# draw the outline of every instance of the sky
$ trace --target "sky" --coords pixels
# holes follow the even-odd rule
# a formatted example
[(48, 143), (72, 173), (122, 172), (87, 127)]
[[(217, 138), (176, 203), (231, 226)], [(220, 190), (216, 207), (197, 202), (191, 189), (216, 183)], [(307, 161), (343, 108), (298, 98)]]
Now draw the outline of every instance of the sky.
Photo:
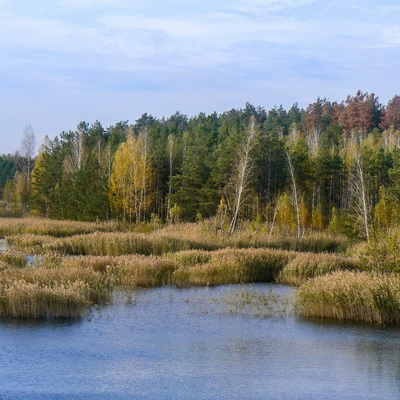
[(19, 149), (25, 127), (31, 124), (39, 147), (46, 134), (52, 139), (63, 131), (75, 130), (80, 121), (92, 122), (99, 121), (104, 128), (126, 120), (133, 124), (144, 112), (157, 118), (168, 117), (178, 111), (190, 117), (202, 113), (222, 112), (235, 108), (243, 108), (247, 102), (268, 109), (281, 105), (288, 110), (295, 102), (305, 108), (319, 97), (339, 102), (360, 90), (376, 94), (384, 105), (400, 91), (400, 1), (393, 0), (90, 0), (0, 0), (0, 154), (13, 153)]

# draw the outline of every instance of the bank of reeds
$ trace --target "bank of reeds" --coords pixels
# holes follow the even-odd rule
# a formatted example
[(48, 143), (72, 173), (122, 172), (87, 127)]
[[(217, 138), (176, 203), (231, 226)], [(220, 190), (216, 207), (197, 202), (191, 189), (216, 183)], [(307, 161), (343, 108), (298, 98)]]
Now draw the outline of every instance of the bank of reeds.
[(311, 252), (318, 253), (323, 252), (336, 253), (346, 251), (349, 243), (348, 239), (341, 235), (327, 232), (310, 232), (305, 235), (299, 240), (294, 236), (277, 234), (270, 237), (266, 232), (258, 232), (251, 234), (244, 232), (239, 232), (231, 238), (230, 247), (243, 248), (252, 247), (256, 248), (263, 247), (274, 249), (286, 250), (302, 252)]
[(51, 236), (26, 234), (15, 235), (7, 238), (8, 245), (20, 250), (35, 254), (56, 253), (64, 255), (104, 255), (115, 256), (131, 254), (154, 255), (160, 255), (184, 250), (199, 249), (215, 250), (220, 247), (216, 242), (202, 243), (191, 239), (182, 239), (165, 236), (148, 234), (129, 232), (95, 232), (95, 233), (76, 235), (63, 238), (55, 238)]
[(187, 223), (167, 226), (153, 233), (154, 237), (161, 236), (173, 238), (179, 240), (186, 240), (189, 238), (198, 244), (197, 248), (200, 248), (212, 250), (216, 248), (265, 248), (309, 252), (344, 252), (347, 248), (349, 244), (349, 240), (344, 236), (340, 234), (328, 232), (308, 232), (299, 241), (295, 236), (276, 234), (270, 236), (269, 233), (262, 230), (258, 231), (252, 231), (247, 227), (237, 230), (232, 236), (221, 230), (216, 230), (215, 224), (212, 220), (208, 220), (201, 223)]
[(2, 265), (10, 266), (18, 268), (22, 268), (26, 266), (27, 264), (27, 259), (26, 255), (20, 252), (17, 252), (8, 250), (1, 253), (0, 254), (0, 262), (4, 264)]
[[(162, 256), (126, 255), (122, 256), (84, 256), (63, 258), (60, 267), (65, 268), (89, 268), (101, 273), (108, 273), (114, 286), (133, 287), (131, 286), (148, 287), (170, 284), (180, 286), (203, 285), (214, 285), (261, 282), (272, 282), (287, 263), (297, 255), (293, 252), (267, 249), (223, 249), (215, 251), (194, 250), (177, 252)], [(46, 262), (46, 256), (41, 262)]]
[(173, 274), (173, 283), (179, 286), (204, 285), (215, 285), (260, 282), (273, 282), (283, 268), (295, 255), (291, 252), (268, 249), (224, 249), (208, 253), (203, 251), (182, 252), (170, 256), (181, 265)]
[(109, 300), (112, 286), (112, 280), (108, 274), (103, 274), (88, 268), (51, 268), (38, 266), (22, 268), (16, 268), (9, 265), (0, 272), (0, 317), (25, 318), (69, 318), (82, 316), (89, 306), (95, 304), (104, 304)]
[(41, 218), (31, 218), (0, 218), (0, 238), (26, 233), (38, 235), (48, 235), (56, 237), (63, 237), (80, 234), (91, 233), (99, 231), (116, 231), (121, 229), (120, 225), (114, 221), (100, 222), (100, 223), (76, 221), (68, 221), (64, 220), (60, 221)]
[(400, 276), (393, 274), (375, 274), (364, 272), (342, 271), (311, 280), (299, 287), (296, 296), (296, 303), (297, 311), (301, 316), (315, 318), (341, 320), (382, 324), (400, 324)]
[(296, 256), (290, 260), (288, 264), (283, 268), (276, 280), (280, 283), (295, 285), (299, 285), (310, 279), (332, 273), (337, 271), (348, 270), (358, 270), (358, 265), (357, 260), (337, 254), (323, 253), (319, 254), (313, 253), (296, 253)]
[(66, 258), (62, 259), (60, 268), (81, 268), (90, 269), (98, 273), (107, 275), (113, 287), (122, 287), (126, 288), (139, 287), (152, 287), (170, 284), (172, 283), (172, 274), (177, 269), (178, 265), (170, 259), (154, 256), (132, 255), (126, 255), (122, 256), (82, 256)]
[(20, 281), (24, 281), (28, 283), (38, 284), (43, 287), (51, 287), (55, 285), (62, 284), (66, 285), (75, 282), (83, 282), (86, 288), (86, 294), (90, 302), (98, 304), (107, 301), (112, 283), (108, 275), (97, 272), (90, 268), (49, 268), (37, 266), (23, 268), (8, 268), (0, 273), (0, 285), (6, 286), (13, 282)]
[(56, 283), (51, 286), (43, 286), (39, 283), (27, 282), (23, 280), (16, 280), (0, 287), (0, 317), (13, 318), (47, 319), (66, 318), (79, 318), (83, 316), (90, 304), (89, 300), (85, 294), (86, 288), (84, 282), (78, 281), (67, 283)]
[[(322, 249), (330, 246), (316, 246), (312, 245), (317, 238), (305, 238), (300, 242), (291, 242), (289, 238), (268, 239), (264, 236), (255, 237), (235, 235), (231, 237), (221, 236), (214, 234), (206, 235), (193, 229), (188, 229), (192, 234), (184, 231), (185, 225), (180, 232), (170, 228), (146, 234), (133, 232), (97, 232), (56, 238), (52, 236), (24, 233), (7, 237), (7, 243), (14, 248), (33, 254), (58, 253), (64, 255), (87, 255), (116, 256), (129, 254), (158, 255), (186, 250), (204, 250), (211, 251), (226, 248), (244, 249), (259, 248), (263, 249), (267, 248), (276, 250), (311, 251), (316, 247)], [(343, 249), (340, 244), (335, 249)], [(332, 239), (341, 242), (340, 238)], [(326, 244), (325, 238), (320, 241)]]
[[(241, 230), (231, 236), (217, 231), (210, 222), (169, 226), (149, 232), (114, 231), (115, 225), (103, 225), (104, 229), (98, 229), (100, 224), (95, 224), (29, 219), (10, 221), (0, 219), (0, 233), (7, 237), (7, 242), (11, 249), (0, 256), (0, 316), (46, 318), (81, 316), (90, 305), (107, 303), (113, 288), (151, 287), (168, 284), (180, 286), (209, 285), (280, 281), (285, 283), (298, 284), (307, 279), (338, 269), (351, 269), (353, 265), (347, 258), (330, 254), (318, 255), (285, 250), (301, 248), (308, 251), (315, 249), (333, 250), (342, 249), (341, 237), (326, 236), (308, 236), (293, 244), (292, 238), (270, 237), (263, 232), (257, 233)], [(25, 254), (37, 254), (32, 264), (27, 264)], [(3, 227), (8, 224), (8, 230)]]

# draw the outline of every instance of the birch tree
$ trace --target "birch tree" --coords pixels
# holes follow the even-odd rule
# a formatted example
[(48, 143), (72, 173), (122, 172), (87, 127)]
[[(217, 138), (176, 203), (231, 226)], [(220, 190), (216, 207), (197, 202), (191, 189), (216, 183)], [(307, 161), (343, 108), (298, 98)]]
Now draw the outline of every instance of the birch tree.
[(347, 145), (346, 163), (349, 171), (348, 185), (349, 207), (354, 214), (361, 222), (367, 241), (370, 242), (370, 230), (372, 214), (372, 205), (369, 194), (369, 184), (363, 157), (362, 150), (363, 142), (360, 135), (356, 135), (350, 140)]
[(66, 157), (64, 162), (65, 170), (66, 174), (72, 174), (78, 172), (84, 165), (88, 157), (88, 153), (85, 136), (83, 132), (78, 131), (75, 136), (73, 141), (69, 152)]
[(176, 136), (172, 134), (168, 135), (167, 144), (168, 159), (169, 169), (168, 191), (167, 202), (167, 219), (170, 219), (171, 202), (170, 198), (172, 193), (172, 179), (174, 170), (174, 166), (176, 154)]
[(228, 233), (233, 234), (236, 228), (240, 211), (248, 198), (251, 191), (252, 175), (254, 165), (251, 153), (255, 143), (257, 131), (255, 117), (251, 117), (248, 128), (245, 133), (244, 139), (238, 150), (235, 166), (230, 180), (227, 185), (226, 192), (227, 202), (231, 212), (231, 220)]
[(33, 167), (33, 162), (32, 162), (36, 145), (36, 138), (33, 129), (31, 125), (27, 125), (24, 129), (23, 136), (21, 143), (21, 154), (25, 157), (26, 163), (23, 173), (25, 175), (26, 183), (25, 189), (27, 194), (21, 198), (25, 198), (26, 203), (24, 205), (29, 212), (30, 193), (31, 185), (31, 171)]
[(128, 218), (130, 222), (139, 222), (145, 219), (152, 202), (153, 194), (154, 173), (152, 168), (148, 138), (146, 133), (141, 133), (137, 136), (131, 131), (126, 142), (121, 145), (117, 151), (115, 157), (111, 175), (110, 198), (111, 206), (117, 213), (121, 212), (124, 220)]
[(370, 243), (370, 233), (371, 211), (371, 203), (369, 199), (367, 191), (368, 189), (365, 171), (362, 158), (361, 151), (358, 151), (355, 156), (353, 168), (351, 178), (351, 185), (350, 187), (352, 199), (352, 206), (357, 216), (361, 218), (362, 223), (367, 241)]
[(297, 182), (296, 180), (296, 176), (294, 167), (290, 153), (287, 150), (286, 154), (290, 176), (291, 185), (292, 193), (292, 199), (295, 212), (296, 221), (297, 229), (297, 239), (299, 240), (302, 235), (301, 219), (300, 206), (300, 195)]

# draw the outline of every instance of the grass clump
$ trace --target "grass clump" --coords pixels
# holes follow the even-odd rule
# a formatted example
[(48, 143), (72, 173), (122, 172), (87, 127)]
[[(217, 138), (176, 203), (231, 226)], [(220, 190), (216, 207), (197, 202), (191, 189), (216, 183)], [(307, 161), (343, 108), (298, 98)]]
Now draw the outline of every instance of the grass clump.
[(312, 253), (297, 253), (295, 257), (283, 268), (276, 280), (280, 283), (295, 285), (299, 285), (310, 279), (342, 270), (358, 270), (358, 265), (356, 260), (341, 255), (325, 253), (318, 254)]
[(123, 287), (127, 288), (136, 287), (152, 287), (170, 284), (172, 279), (172, 274), (177, 268), (177, 264), (170, 259), (153, 256), (131, 255), (113, 257), (111, 256), (81, 256), (62, 259), (62, 268), (78, 268), (91, 269), (97, 273), (106, 274), (109, 278), (113, 287)]
[(44, 318), (48, 319), (59, 318), (72, 318), (81, 317), (91, 304), (103, 304), (108, 302), (111, 293), (112, 281), (108, 275), (99, 273), (89, 268), (59, 268), (39, 267), (16, 268), (8, 266), (0, 272), (0, 317), (21, 318)]
[(305, 283), (298, 290), (296, 296), (296, 303), (297, 311), (300, 316), (324, 319), (329, 319), (384, 324), (400, 324), (400, 276), (384, 274), (373, 274), (365, 272), (341, 271), (331, 274), (316, 278)]
[(29, 252), (34, 254), (57, 253), (63, 255), (75, 255), (116, 256), (132, 254), (151, 255), (160, 255), (184, 250), (197, 249), (201, 248), (201, 244), (188, 240), (179, 239), (171, 237), (148, 234), (128, 232), (95, 232), (95, 233), (76, 235), (63, 238), (56, 238), (46, 235), (21, 234), (13, 236), (7, 238), (7, 243), (17, 249)]
[(36, 235), (47, 235), (55, 237), (64, 237), (79, 234), (85, 234), (100, 231), (116, 231), (120, 229), (119, 224), (113, 221), (102, 222), (100, 223), (76, 221), (62, 221), (31, 217), (29, 218), (0, 218), (0, 238), (26, 233)]
[[(204, 259), (205, 263), (197, 262), (191, 265), (185, 263), (173, 273), (173, 281), (177, 286), (200, 285), (216, 285), (242, 283), (265, 282), (273, 282), (281, 270), (294, 255), (290, 252), (267, 249), (224, 249), (219, 251), (210, 252), (210, 258), (206, 257), (205, 253), (193, 252), (192, 259), (199, 261), (199, 256)], [(184, 253), (183, 260), (190, 259), (190, 253)], [(179, 261), (180, 255), (177, 255)]]
[(84, 281), (78, 281), (67, 283), (60, 283), (50, 286), (43, 286), (39, 283), (26, 282), (22, 279), (17, 281), (13, 281), (6, 285), (2, 285), (0, 289), (0, 317), (15, 318), (34, 318), (38, 319), (75, 318), (79, 318), (83, 316), (90, 304), (89, 300), (85, 294), (86, 289)]
[(8, 250), (2, 253), (0, 253), (0, 262), (4, 264), (5, 265), (20, 268), (26, 267), (27, 263), (27, 259), (26, 255), (22, 254), (23, 253)]

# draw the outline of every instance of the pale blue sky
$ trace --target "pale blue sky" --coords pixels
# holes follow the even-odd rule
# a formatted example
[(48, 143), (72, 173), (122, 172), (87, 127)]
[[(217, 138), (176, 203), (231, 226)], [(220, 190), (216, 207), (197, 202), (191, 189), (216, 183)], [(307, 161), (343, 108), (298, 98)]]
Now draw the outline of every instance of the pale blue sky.
[(358, 89), (377, 94), (383, 104), (400, 92), (400, 1), (394, 0), (177, 0), (0, 0), (0, 154), (18, 150), (25, 124), (32, 125), (40, 145), (45, 134), (52, 138), (64, 130), (74, 129), (81, 120), (89, 122), (100, 121), (105, 128), (124, 119), (133, 122), (146, 112), (156, 117), (168, 117), (177, 110), (189, 116), (244, 107), (246, 102), (268, 109), (280, 104), (289, 109), (294, 102), (305, 108), (319, 96), (341, 102), (349, 94), (354, 95)]

